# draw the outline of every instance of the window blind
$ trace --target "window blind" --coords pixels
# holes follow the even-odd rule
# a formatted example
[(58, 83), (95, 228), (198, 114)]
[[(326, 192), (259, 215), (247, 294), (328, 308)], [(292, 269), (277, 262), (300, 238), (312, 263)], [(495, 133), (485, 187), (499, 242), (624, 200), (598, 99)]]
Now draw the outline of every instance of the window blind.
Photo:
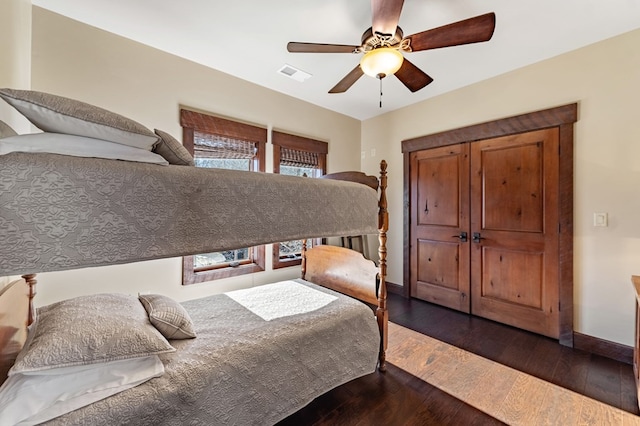
[(253, 159), (257, 152), (256, 143), (247, 141), (241, 140), (195, 131), (194, 132), (194, 153), (195, 157), (204, 158), (244, 159)]
[(297, 150), (285, 148), (281, 148), (280, 155), (280, 164), (286, 166), (296, 167), (300, 167), (319, 168), (319, 157), (317, 152), (313, 152)]

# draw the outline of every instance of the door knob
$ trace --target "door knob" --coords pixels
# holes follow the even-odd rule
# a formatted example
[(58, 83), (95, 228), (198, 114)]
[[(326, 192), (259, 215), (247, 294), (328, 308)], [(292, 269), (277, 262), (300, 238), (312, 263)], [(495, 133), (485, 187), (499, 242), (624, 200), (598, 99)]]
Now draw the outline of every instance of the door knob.
[(467, 232), (462, 232), (458, 235), (455, 235), (451, 237), (457, 238), (462, 242), (467, 242), (468, 238), (467, 236)]
[(473, 235), (473, 242), (476, 243), (480, 243), (480, 241), (485, 239), (485, 238), (480, 236), (482, 235), (478, 232), (474, 232)]

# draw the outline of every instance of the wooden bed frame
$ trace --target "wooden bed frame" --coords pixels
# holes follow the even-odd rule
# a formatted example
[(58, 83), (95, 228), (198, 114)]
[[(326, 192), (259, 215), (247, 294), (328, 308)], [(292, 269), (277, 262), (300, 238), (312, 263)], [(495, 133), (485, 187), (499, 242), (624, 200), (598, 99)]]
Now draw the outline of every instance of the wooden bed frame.
[[(385, 356), (387, 345), (388, 320), (386, 279), (386, 245), (388, 225), (388, 216), (386, 194), (387, 180), (386, 173), (387, 163), (383, 160), (380, 165), (380, 179), (357, 172), (346, 172), (325, 176), (329, 179), (349, 180), (365, 184), (380, 190), (378, 207), (379, 265), (370, 260), (365, 259), (362, 254), (347, 248), (323, 245), (306, 250), (306, 240), (303, 244), (302, 271), (302, 278), (306, 280), (348, 295), (374, 306), (381, 339), (378, 369), (385, 372)], [(27, 326), (34, 322), (35, 312), (33, 301), (36, 293), (36, 274), (28, 274), (0, 289), (0, 384), (4, 382), (7, 373), (13, 364), (26, 339)]]
[(342, 172), (323, 176), (323, 178), (351, 181), (361, 183), (380, 191), (379, 196), (378, 211), (379, 265), (377, 266), (370, 260), (365, 259), (362, 254), (348, 248), (325, 245), (316, 246), (308, 250), (304, 241), (302, 251), (302, 278), (306, 280), (348, 295), (369, 304), (376, 306), (375, 313), (380, 333), (380, 347), (378, 368), (382, 372), (386, 371), (386, 352), (388, 341), (388, 321), (386, 275), (386, 246), (388, 226), (388, 215), (386, 194), (387, 182), (387, 162), (383, 159), (380, 164), (380, 176), (379, 180), (374, 176), (370, 176), (360, 172)]
[(0, 290), (0, 384), (7, 378), (7, 373), (13, 364), (26, 339), (28, 320), (29, 316), (28, 311), (30, 303), (29, 292), (29, 288), (26, 284), (25, 279), (20, 279), (10, 283)]

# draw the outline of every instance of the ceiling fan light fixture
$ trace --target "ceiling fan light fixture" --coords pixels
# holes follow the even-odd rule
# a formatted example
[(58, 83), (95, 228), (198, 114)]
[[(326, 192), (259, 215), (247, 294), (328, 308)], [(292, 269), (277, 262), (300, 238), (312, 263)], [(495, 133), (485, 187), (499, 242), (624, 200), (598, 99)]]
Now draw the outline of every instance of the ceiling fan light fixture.
[(402, 54), (397, 49), (385, 47), (381, 47), (369, 51), (365, 53), (360, 62), (360, 67), (365, 74), (376, 78), (383, 78), (389, 75), (395, 74), (400, 68), (403, 62), (404, 58)]

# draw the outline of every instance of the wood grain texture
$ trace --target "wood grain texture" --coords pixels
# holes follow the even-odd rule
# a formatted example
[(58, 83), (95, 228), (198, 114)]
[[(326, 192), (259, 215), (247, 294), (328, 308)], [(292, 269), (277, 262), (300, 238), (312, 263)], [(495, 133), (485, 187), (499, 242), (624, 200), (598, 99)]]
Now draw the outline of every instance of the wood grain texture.
[(364, 75), (364, 73), (361, 68), (359, 64), (354, 68), (342, 79), (331, 89), (330, 88), (329, 93), (343, 93), (351, 87), (358, 79)]
[[(468, 313), (470, 309), (470, 288), (469, 265), (470, 261), (469, 232), (469, 144), (463, 144), (410, 153), (410, 200), (410, 287), (412, 296)], [(464, 234), (468, 234), (466, 238), (460, 238)]]
[(372, 18), (372, 29), (374, 32), (386, 35), (392, 35), (396, 32), (396, 28), (398, 24), (404, 1), (402, 0), (371, 0)]
[(368, 186), (377, 191), (379, 187), (379, 181), (377, 177), (365, 174), (365, 173), (354, 171), (349, 171), (345, 172), (339, 172), (327, 174), (319, 177), (325, 179), (342, 180), (364, 184)]
[(398, 325), (389, 323), (389, 336), (388, 362), (424, 380), (434, 386), (501, 421), (511, 425), (539, 425), (543, 424), (566, 425), (578, 424), (593, 425), (640, 425), (640, 417), (604, 403), (584, 396), (541, 379), (497, 363)]
[(494, 138), (553, 128), (557, 128), (559, 143), (559, 164), (556, 173), (558, 181), (558, 216), (559, 228), (557, 256), (558, 260), (558, 305), (547, 308), (555, 310), (558, 317), (557, 334), (560, 343), (566, 346), (573, 347), (573, 217), (573, 147), (574, 141), (573, 124), (578, 120), (578, 107), (577, 102), (548, 109), (491, 121), (409, 139), (402, 141), (402, 149), (404, 160), (404, 257), (404, 281), (405, 293), (410, 288), (409, 284), (412, 272), (410, 263), (412, 242), (408, 230), (412, 225), (410, 212), (411, 204), (411, 180), (410, 155), (418, 151), (470, 142), (482, 141)]
[(560, 317), (559, 326), (559, 342), (566, 346), (573, 347), (574, 290), (573, 289), (573, 215), (574, 147), (574, 139), (573, 122), (559, 125), (560, 162), (559, 167), (559, 220), (560, 224), (559, 243), (559, 296), (560, 302), (559, 313)]
[(433, 78), (420, 69), (415, 65), (405, 58), (399, 70), (394, 75), (402, 82), (404, 86), (412, 92), (415, 92), (423, 88), (432, 82), (433, 82)]
[(375, 305), (379, 304), (376, 294), (376, 278), (379, 270), (372, 261), (365, 259), (362, 254), (346, 248), (326, 245), (321, 245), (307, 250), (305, 256), (305, 272), (304, 279)]
[(410, 49), (413, 51), (420, 51), (487, 41), (491, 39), (495, 28), (495, 22), (496, 18), (493, 12), (456, 22), (443, 26), (418, 33), (407, 37), (410, 42)]
[(505, 118), (428, 135), (405, 140), (401, 142), (402, 152), (412, 152), (442, 146), (452, 145), (467, 142), (499, 137), (508, 135), (570, 124), (577, 121), (577, 104), (573, 103), (541, 111)]
[(237, 121), (215, 116), (208, 114), (185, 109), (180, 109), (180, 125), (184, 128), (196, 129), (198, 131), (232, 139), (236, 138), (240, 140), (258, 142), (267, 142), (267, 129), (262, 127)]
[(29, 288), (24, 279), (20, 279), (10, 283), (0, 290), (0, 384), (6, 379), (8, 371), (13, 364), (26, 339), (29, 310)]
[[(620, 362), (602, 363), (602, 357), (560, 345), (552, 339), (415, 299), (407, 299), (393, 293), (388, 300), (391, 321), (405, 326), (399, 332), (391, 325), (389, 357), (406, 359), (405, 371), (389, 362), (386, 373), (369, 375), (330, 391), (284, 421), (284, 425), (403, 425), (488, 425), (505, 423), (470, 405), (465, 401), (475, 401), (477, 407), (499, 407), (507, 397), (521, 372), (534, 376), (546, 369), (553, 371), (553, 378), (544, 381), (557, 385), (548, 388), (539, 408), (536, 424), (563, 425), (580, 424), (583, 400), (597, 397), (596, 382), (607, 387), (614, 393), (620, 388), (620, 404), (615, 407), (636, 415), (640, 414), (635, 393), (635, 385), (631, 366)], [(486, 369), (467, 363), (448, 377), (446, 384), (460, 393), (458, 398), (411, 373), (425, 369), (426, 360), (433, 356), (434, 351), (421, 346), (420, 339), (411, 334), (408, 327), (485, 358)], [(587, 376), (609, 376), (619, 374), (621, 380), (591, 380), (593, 386), (586, 383)], [(638, 424), (638, 416), (623, 416), (620, 424)], [(553, 364), (554, 357), (559, 359)]]
[(625, 345), (582, 334), (583, 333), (573, 332), (573, 336), (574, 348), (579, 349), (629, 364), (632, 364), (633, 360), (633, 348)]

